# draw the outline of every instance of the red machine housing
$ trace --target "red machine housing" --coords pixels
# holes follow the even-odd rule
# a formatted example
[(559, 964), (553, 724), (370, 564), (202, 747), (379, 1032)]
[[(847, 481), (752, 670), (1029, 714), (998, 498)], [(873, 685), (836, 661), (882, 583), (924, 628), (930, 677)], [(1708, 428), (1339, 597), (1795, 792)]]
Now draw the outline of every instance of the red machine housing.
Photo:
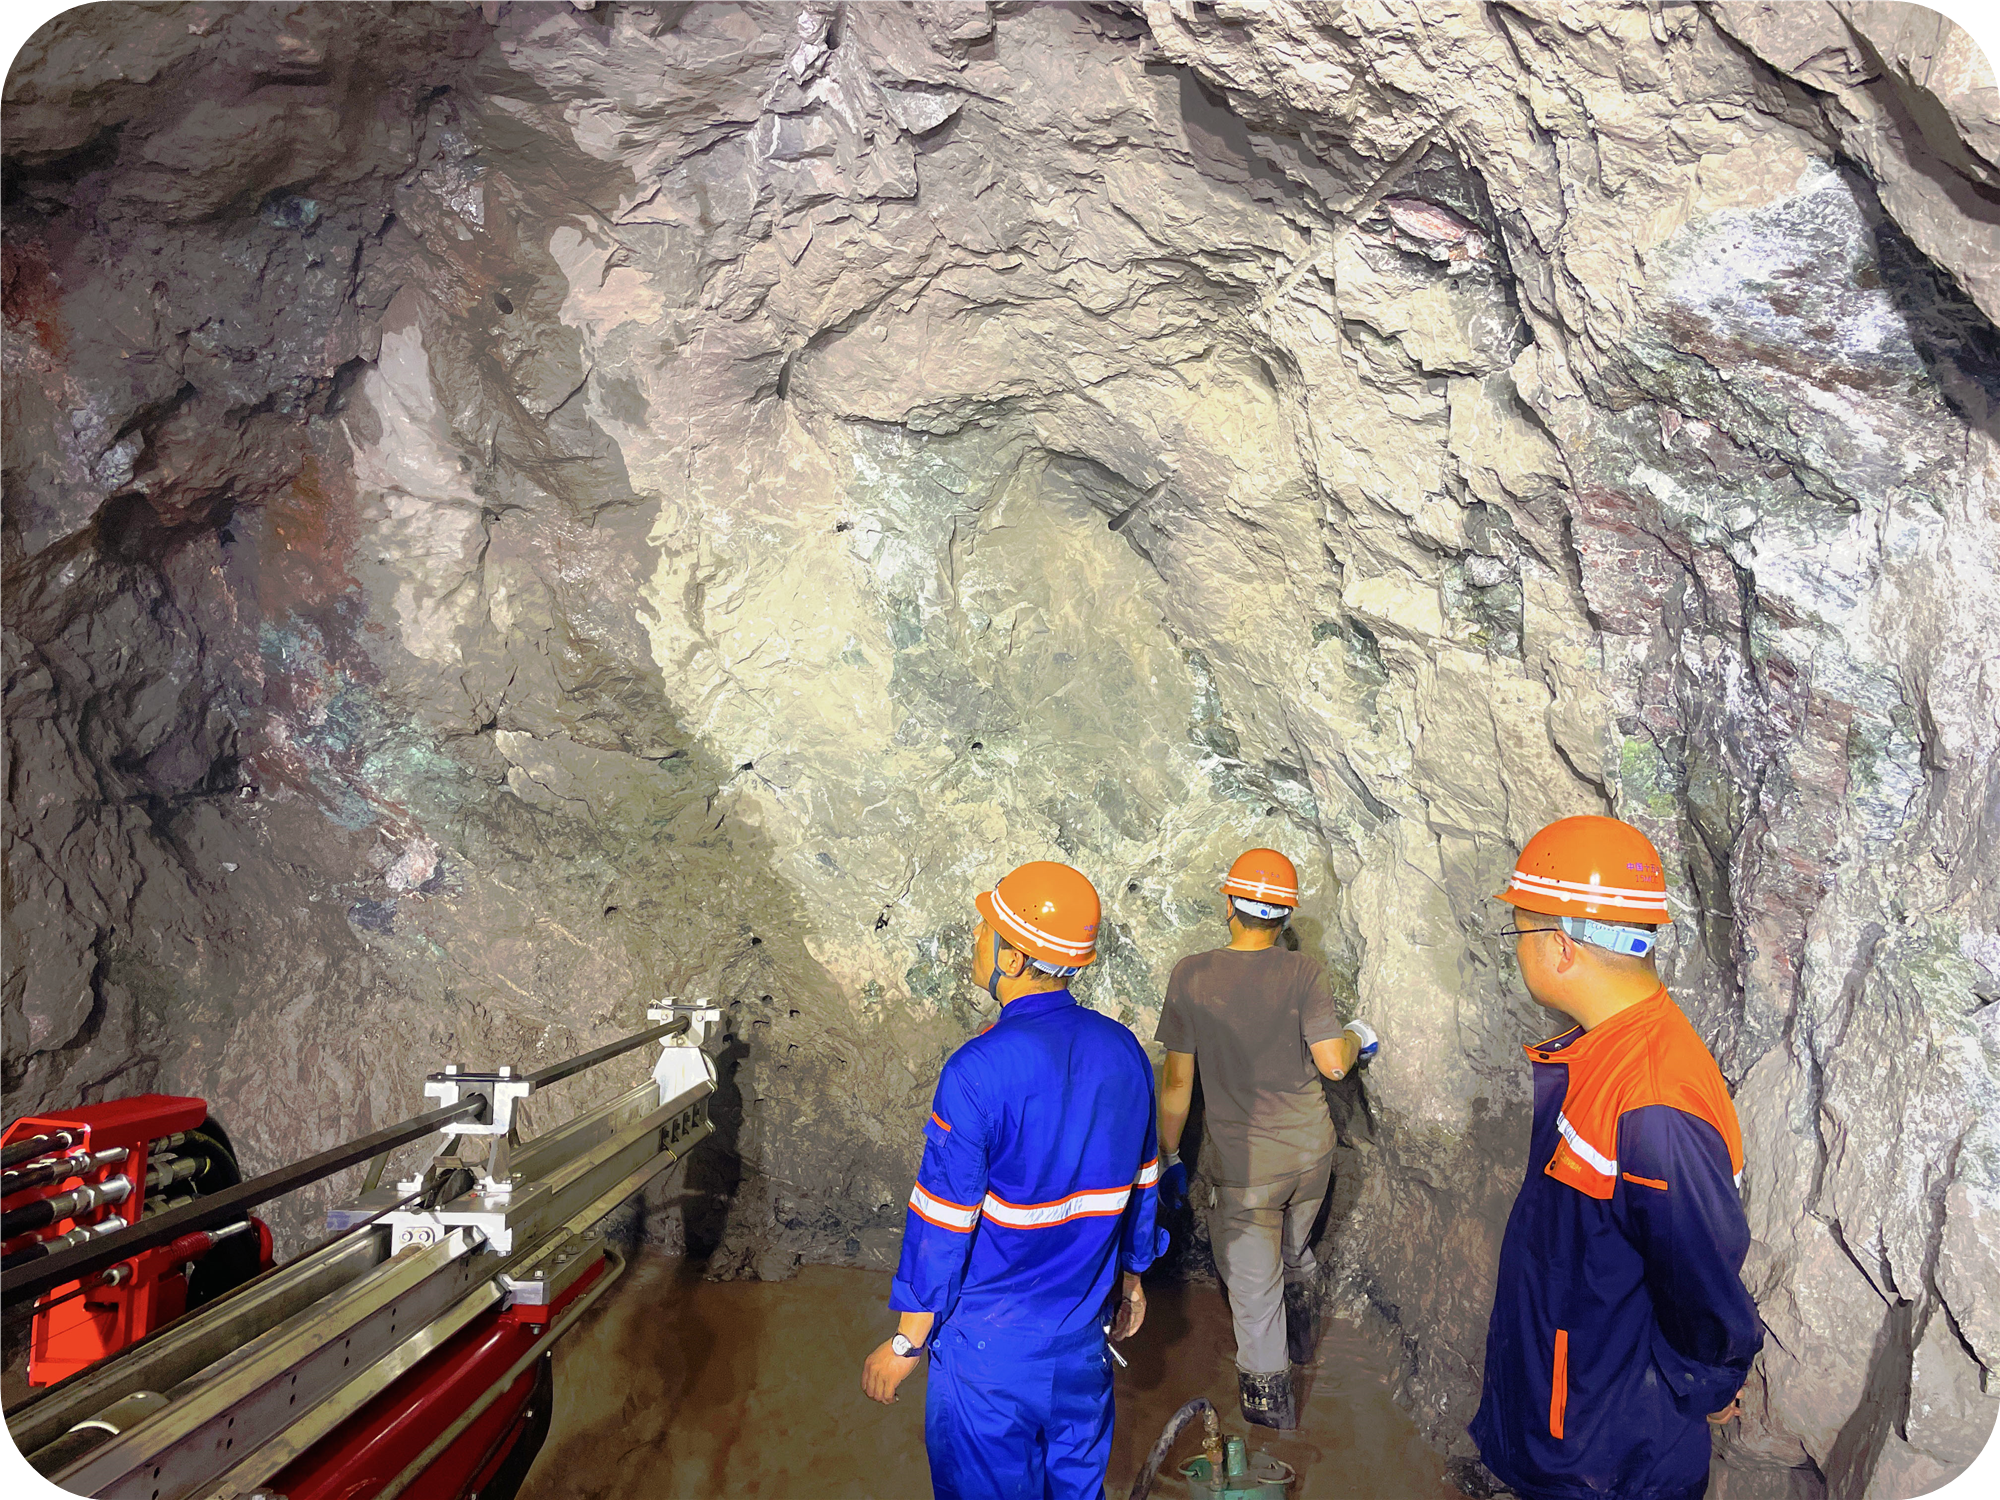
[[(262, 1487), (289, 1500), (357, 1500), (377, 1493), (506, 1375), (572, 1301), (605, 1274), (608, 1263), (600, 1258), (547, 1305), (489, 1310), (438, 1348)], [(186, 1311), (191, 1271), (212, 1236), (197, 1232), (124, 1261), (83, 1289), (76, 1281), (54, 1289), (37, 1304), (28, 1375), (32, 1385), (52, 1384), (126, 1348)], [(200, 1098), (144, 1095), (13, 1122), (0, 1132), (0, 1145), (61, 1130), (83, 1136), (57, 1154), (82, 1158), (120, 1146), (131, 1152), (127, 1159), (24, 1189), (0, 1200), (0, 1209), (10, 1213), (32, 1201), (123, 1174), (134, 1183), (133, 1193), (119, 1205), (101, 1205), (45, 1226), (34, 1237), (53, 1236), (118, 1215), (135, 1221), (142, 1213), (149, 1160), (164, 1138), (199, 1129), (228, 1145)], [(512, 1496), (541, 1447), (552, 1405), (551, 1360), (546, 1355), (523, 1372), (435, 1459), (406, 1493), (409, 1500)], [(252, 1217), (257, 1239), (256, 1270), (273, 1266), (270, 1231)]]
[[(601, 1258), (547, 1306), (514, 1306), (487, 1314), (473, 1322), (262, 1487), (289, 1500), (355, 1500), (378, 1493), (501, 1378), (547, 1330), (548, 1323), (605, 1273), (607, 1263)], [(470, 1495), (512, 1494), (540, 1447), (551, 1412), (547, 1355), (524, 1372), (426, 1468), (406, 1494), (412, 1500), (443, 1500)], [(504, 1467), (514, 1469), (504, 1484), (493, 1483)]]
[[(214, 1240), (210, 1235), (191, 1235), (140, 1254), (92, 1280), (89, 1288), (75, 1282), (53, 1289), (38, 1305), (32, 1329), (28, 1377), (31, 1385), (48, 1385), (89, 1367), (147, 1336), (186, 1310), (191, 1268)], [(134, 1223), (143, 1212), (149, 1159), (162, 1138), (201, 1129), (210, 1120), (206, 1101), (194, 1097), (147, 1094), (15, 1121), (0, 1133), (0, 1145), (64, 1130), (84, 1138), (58, 1154), (82, 1159), (118, 1147), (129, 1151), (126, 1159), (21, 1190), (0, 1201), (0, 1214), (14, 1213), (34, 1201), (125, 1175), (134, 1186), (122, 1203), (98, 1205), (35, 1232), (39, 1239), (102, 1223), (114, 1214)], [(257, 1267), (273, 1263), (269, 1229), (252, 1219), (258, 1239)], [(236, 1167), (232, 1159), (226, 1169), (233, 1181)]]

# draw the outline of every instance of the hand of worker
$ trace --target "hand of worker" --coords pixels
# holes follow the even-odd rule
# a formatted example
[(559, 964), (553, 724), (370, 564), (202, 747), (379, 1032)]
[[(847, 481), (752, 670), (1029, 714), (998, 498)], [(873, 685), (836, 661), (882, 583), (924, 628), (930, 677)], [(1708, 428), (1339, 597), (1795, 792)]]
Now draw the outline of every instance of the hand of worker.
[(1146, 1303), (1143, 1286), (1138, 1275), (1127, 1271), (1123, 1276), (1122, 1298), (1109, 1335), (1112, 1340), (1121, 1341), (1130, 1337), (1138, 1331), (1145, 1319)]
[(894, 1403), (899, 1385), (922, 1363), (922, 1354), (901, 1356), (895, 1353), (890, 1340), (886, 1340), (869, 1355), (864, 1363), (862, 1384), (864, 1392), (869, 1398), (883, 1404)]
[(1187, 1170), (1177, 1153), (1167, 1151), (1164, 1155), (1165, 1166), (1158, 1184), (1159, 1210), (1164, 1213), (1173, 1210), (1187, 1199)]
[(1741, 1401), (1746, 1387), (1739, 1390), (1728, 1405), (1720, 1411), (1708, 1415), (1706, 1420), (1711, 1424), (1719, 1426), (1741, 1416)]

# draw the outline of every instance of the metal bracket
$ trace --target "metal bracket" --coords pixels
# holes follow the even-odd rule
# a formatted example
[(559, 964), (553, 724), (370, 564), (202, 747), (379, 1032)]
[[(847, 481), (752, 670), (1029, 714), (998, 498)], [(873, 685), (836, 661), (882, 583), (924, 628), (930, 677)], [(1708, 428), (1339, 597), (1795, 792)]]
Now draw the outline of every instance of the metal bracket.
[(688, 1015), (690, 1023), (686, 1032), (663, 1040), (661, 1054), (652, 1075), (659, 1090), (659, 1101), (664, 1105), (705, 1081), (713, 1088), (717, 1077), (713, 1063), (702, 1049), (710, 1028), (720, 1021), (720, 1009), (711, 1002), (682, 1003), (671, 997), (666, 997), (648, 1008), (647, 1019), (656, 1022), (668, 1021), (679, 1015)]
[(503, 1065), (492, 1073), (471, 1072), (454, 1063), (425, 1078), (424, 1093), (446, 1107), (476, 1094), (488, 1100), (487, 1118), (483, 1121), (453, 1121), (442, 1128), (449, 1139), (439, 1157), (457, 1155), (458, 1137), (489, 1136), (493, 1142), (484, 1168), (473, 1166), (480, 1191), (492, 1197), (505, 1199), (512, 1187), (511, 1153), (518, 1140), (517, 1125), (526, 1124), (525, 1102), (535, 1089), (533, 1079), (516, 1076), (512, 1067)]
[(456, 1104), (469, 1095), (484, 1095), (489, 1101), (488, 1119), (484, 1121), (455, 1121), (442, 1127), (446, 1135), (505, 1135), (513, 1128), (516, 1105), (533, 1093), (534, 1085), (531, 1079), (515, 1076), (511, 1066), (503, 1066), (490, 1073), (471, 1072), (453, 1063), (438, 1073), (427, 1075), (424, 1085), (424, 1094), (439, 1101), (441, 1107)]
[(601, 1253), (602, 1239), (577, 1237), (563, 1239), (517, 1273), (502, 1273), (496, 1279), (504, 1294), (503, 1307), (547, 1307), (581, 1276)]

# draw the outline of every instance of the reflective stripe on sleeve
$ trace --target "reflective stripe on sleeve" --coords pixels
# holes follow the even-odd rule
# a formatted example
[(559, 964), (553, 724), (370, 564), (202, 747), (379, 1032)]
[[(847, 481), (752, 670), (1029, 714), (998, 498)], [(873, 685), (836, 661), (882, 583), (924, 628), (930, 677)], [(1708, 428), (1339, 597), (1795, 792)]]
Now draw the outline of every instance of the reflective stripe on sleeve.
[(1134, 1180), (1134, 1187), (1143, 1188), (1154, 1185), (1161, 1177), (1161, 1167), (1159, 1158), (1155, 1157), (1140, 1168)]
[(1608, 1177), (1616, 1177), (1619, 1170), (1617, 1160), (1604, 1156), (1584, 1140), (1564, 1114), (1558, 1111), (1557, 1122), (1559, 1131), (1572, 1150), (1579, 1158), (1596, 1171)]
[(1013, 1204), (988, 1192), (979, 1210), (997, 1224), (1016, 1229), (1036, 1229), (1056, 1226), (1077, 1218), (1114, 1215), (1122, 1212), (1133, 1189), (1128, 1185), (1114, 1189), (1080, 1191), (1065, 1198), (1042, 1204), (1026, 1205)]
[(979, 1206), (959, 1205), (930, 1194), (918, 1182), (914, 1186), (908, 1202), (909, 1209), (930, 1224), (956, 1232), (970, 1232), (979, 1216)]

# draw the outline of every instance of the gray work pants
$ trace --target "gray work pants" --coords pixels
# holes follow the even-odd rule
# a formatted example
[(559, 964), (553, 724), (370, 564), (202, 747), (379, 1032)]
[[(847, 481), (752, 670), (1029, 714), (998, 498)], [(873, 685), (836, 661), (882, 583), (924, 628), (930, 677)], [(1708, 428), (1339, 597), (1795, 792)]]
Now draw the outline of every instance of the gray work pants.
[(1309, 1167), (1266, 1184), (1252, 1187), (1213, 1184), (1209, 1222), (1214, 1258), (1227, 1290), (1237, 1345), (1236, 1364), (1240, 1372), (1254, 1374), (1289, 1370), (1283, 1297), (1284, 1283), (1310, 1281), (1317, 1268), (1307, 1240), (1331, 1180), (1331, 1153)]

